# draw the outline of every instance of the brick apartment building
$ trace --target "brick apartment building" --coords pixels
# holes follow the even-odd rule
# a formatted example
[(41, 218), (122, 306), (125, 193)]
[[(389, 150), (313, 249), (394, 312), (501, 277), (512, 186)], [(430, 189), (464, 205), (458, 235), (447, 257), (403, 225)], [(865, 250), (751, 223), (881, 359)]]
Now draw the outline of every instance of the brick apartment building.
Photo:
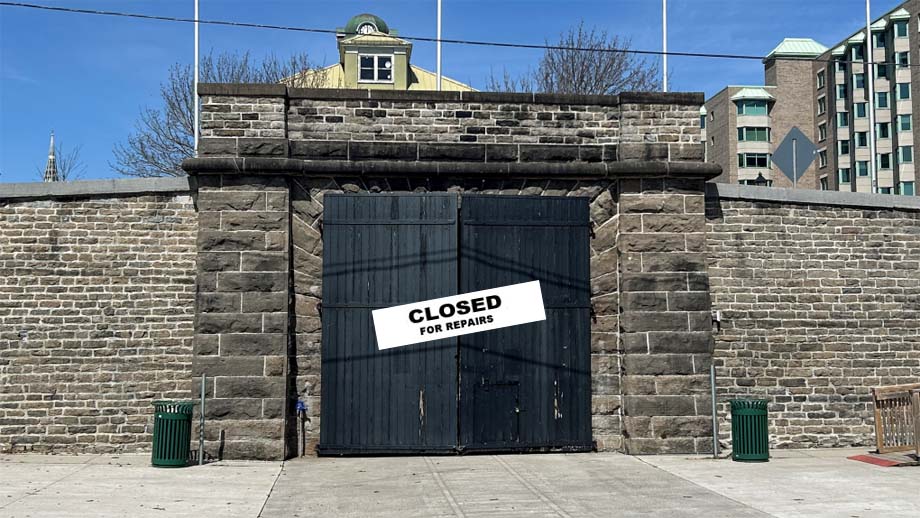
[(785, 38), (764, 60), (764, 85), (727, 87), (708, 100), (700, 112), (707, 160), (723, 166), (722, 182), (792, 187), (792, 180), (772, 163), (773, 153), (795, 127), (816, 145), (814, 159), (795, 187), (813, 189), (872, 192), (868, 78), (874, 85), (876, 167), (879, 193), (915, 195), (913, 152), (918, 130), (912, 114), (919, 113), (917, 85), (912, 64), (920, 62), (916, 40), (920, 35), (920, 0), (909, 0), (877, 19), (871, 26), (870, 46), (874, 70), (870, 70), (864, 28), (829, 48), (811, 39)]

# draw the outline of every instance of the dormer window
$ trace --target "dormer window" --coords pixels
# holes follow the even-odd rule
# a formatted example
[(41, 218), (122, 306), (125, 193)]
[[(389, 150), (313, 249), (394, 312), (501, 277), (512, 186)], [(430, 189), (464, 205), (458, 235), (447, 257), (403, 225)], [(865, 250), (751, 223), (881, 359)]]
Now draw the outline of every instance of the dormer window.
[(393, 55), (371, 55), (363, 54), (359, 56), (359, 63), (360, 67), (359, 74), (359, 82), (374, 83), (393, 83)]

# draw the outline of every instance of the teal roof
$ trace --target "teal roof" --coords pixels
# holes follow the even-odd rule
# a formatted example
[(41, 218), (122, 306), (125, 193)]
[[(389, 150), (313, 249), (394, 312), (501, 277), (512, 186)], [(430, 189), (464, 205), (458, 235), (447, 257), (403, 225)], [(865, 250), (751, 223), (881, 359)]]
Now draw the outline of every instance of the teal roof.
[(785, 38), (782, 42), (769, 53), (766, 57), (766, 60), (777, 56), (800, 57), (816, 57), (828, 50), (825, 46), (809, 38)]
[(733, 101), (747, 99), (756, 100), (772, 100), (776, 99), (764, 88), (760, 87), (744, 87), (729, 98)]
[(386, 34), (390, 34), (390, 29), (384, 20), (377, 16), (369, 13), (362, 13), (351, 18), (346, 24), (344, 28), (339, 28), (337, 32), (348, 34), (356, 34), (359, 27), (365, 23), (370, 23), (375, 27), (377, 31)]

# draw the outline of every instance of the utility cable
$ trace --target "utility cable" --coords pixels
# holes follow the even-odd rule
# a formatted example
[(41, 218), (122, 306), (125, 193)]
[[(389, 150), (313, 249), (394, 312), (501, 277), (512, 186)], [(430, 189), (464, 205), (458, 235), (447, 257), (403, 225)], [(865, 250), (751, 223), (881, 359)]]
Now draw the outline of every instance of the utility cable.
[[(429, 42), (437, 42), (462, 45), (545, 50), (615, 53), (656, 56), (667, 56), (700, 58), (762, 61), (767, 58), (761, 56), (738, 54), (661, 51), (632, 49), (572, 47), (559, 45), (518, 43), (456, 39), (450, 39), (400, 35), (399, 38), (412, 41)], [(187, 23), (197, 23), (210, 25), (324, 34), (338, 34), (336, 30), (229, 21), (225, 20), (208, 20), (110, 11), (51, 6), (18, 2), (0, 1), (0, 7), (15, 7), (59, 12), (152, 20), (157, 21)], [(831, 64), (838, 63), (864, 65), (865, 61), (853, 61), (830, 58), (822, 60), (815, 58), (790, 56), (771, 58), (777, 61), (802, 61)], [(920, 66), (920, 64), (900, 64), (896, 62), (876, 62), (875, 65), (890, 65), (904, 68)]]

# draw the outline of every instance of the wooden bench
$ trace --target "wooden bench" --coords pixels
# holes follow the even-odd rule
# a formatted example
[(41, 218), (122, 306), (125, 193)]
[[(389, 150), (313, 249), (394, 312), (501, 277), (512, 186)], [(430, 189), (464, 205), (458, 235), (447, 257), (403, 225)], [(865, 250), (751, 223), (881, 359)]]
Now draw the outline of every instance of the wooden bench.
[(875, 427), (877, 450), (879, 454), (915, 450), (920, 456), (920, 383), (878, 387), (872, 388), (872, 392), (875, 409)]

